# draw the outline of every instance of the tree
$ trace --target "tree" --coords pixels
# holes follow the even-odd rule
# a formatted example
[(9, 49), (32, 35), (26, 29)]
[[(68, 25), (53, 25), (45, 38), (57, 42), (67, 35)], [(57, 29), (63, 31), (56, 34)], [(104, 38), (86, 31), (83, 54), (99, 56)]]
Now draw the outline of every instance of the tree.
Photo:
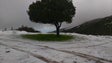
[(59, 30), (62, 24), (62, 22), (72, 23), (70, 22), (72, 22), (72, 18), (75, 14), (75, 10), (76, 10), (72, 2), (72, 0), (40, 0), (42, 1), (37, 1), (32, 3), (29, 7), (28, 13), (29, 17), (32, 22), (48, 24), (52, 24), (55, 25), (57, 34), (58, 37), (60, 34)]

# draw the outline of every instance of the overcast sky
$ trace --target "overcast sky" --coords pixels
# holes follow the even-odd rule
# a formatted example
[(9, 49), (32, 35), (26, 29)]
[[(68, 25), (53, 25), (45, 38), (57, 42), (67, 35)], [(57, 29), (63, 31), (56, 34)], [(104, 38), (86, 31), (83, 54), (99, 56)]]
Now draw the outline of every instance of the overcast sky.
[[(46, 27), (46, 26), (49, 27), (52, 25), (45, 25), (45, 26), (44, 28), (44, 25), (39, 24), (35, 24), (31, 22), (30, 21), (26, 12), (28, 8), (29, 4), (30, 4), (34, 1), (36, 0), (0, 0), (0, 28), (4, 28), (17, 27), (21, 26), (22, 24), (25, 25), (32, 26), (38, 29), (42, 29), (43, 28), (45, 30), (49, 28), (47, 28)], [(76, 7), (76, 14), (73, 20), (73, 23), (71, 24), (66, 24), (68, 25), (63, 24), (63, 26), (67, 27), (71, 26), (75, 26), (80, 24), (86, 21), (93, 19), (107, 16), (112, 15), (112, 0), (73, 0), (73, 2)], [(52, 29), (52, 27), (50, 28), (49, 29)]]

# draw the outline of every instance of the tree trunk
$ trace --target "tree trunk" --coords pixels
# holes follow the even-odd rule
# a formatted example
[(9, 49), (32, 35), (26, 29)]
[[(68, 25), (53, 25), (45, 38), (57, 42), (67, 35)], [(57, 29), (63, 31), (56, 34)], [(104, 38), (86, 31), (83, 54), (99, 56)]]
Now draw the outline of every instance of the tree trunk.
[(58, 23), (60, 22), (58, 22), (54, 23), (54, 24), (56, 28), (56, 33), (58, 37), (60, 34), (60, 28), (62, 24), (62, 22)]
[(59, 31), (60, 27), (58, 27), (60, 26), (56, 27), (56, 32), (58, 37), (60, 34), (60, 29)]

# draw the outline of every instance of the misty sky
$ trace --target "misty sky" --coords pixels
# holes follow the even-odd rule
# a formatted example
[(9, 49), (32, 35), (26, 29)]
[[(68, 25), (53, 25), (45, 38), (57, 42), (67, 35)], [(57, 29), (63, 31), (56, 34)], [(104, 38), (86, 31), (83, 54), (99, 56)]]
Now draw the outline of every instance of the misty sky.
[[(0, 0), (0, 28), (5, 28), (16, 27), (16, 28), (22, 25), (22, 24), (25, 25), (31, 26), (37, 29), (44, 30), (42, 29), (47, 30), (48, 28), (45, 27), (50, 27), (49, 29), (53, 29), (54, 28), (49, 26), (52, 26), (50, 25), (37, 24), (30, 22), (30, 21), (26, 12), (28, 8), (29, 4), (30, 4), (34, 1), (36, 0)], [(64, 22), (63, 27), (75, 26), (80, 24), (86, 21), (93, 19), (107, 16), (112, 15), (112, 0), (73, 0), (74, 5), (76, 6), (76, 11), (77, 9), (75, 17), (73, 19), (73, 23), (71, 24), (65, 24)]]

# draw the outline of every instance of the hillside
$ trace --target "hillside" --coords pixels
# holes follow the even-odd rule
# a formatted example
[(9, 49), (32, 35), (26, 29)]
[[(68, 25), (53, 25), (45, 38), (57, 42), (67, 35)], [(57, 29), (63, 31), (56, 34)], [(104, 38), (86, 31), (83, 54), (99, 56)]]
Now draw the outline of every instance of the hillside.
[(61, 31), (63, 32), (72, 32), (73, 33), (74, 32), (84, 34), (98, 35), (112, 35), (112, 16), (107, 16), (109, 17), (95, 19), (82, 24), (78, 26), (74, 27), (70, 29), (64, 30)]

